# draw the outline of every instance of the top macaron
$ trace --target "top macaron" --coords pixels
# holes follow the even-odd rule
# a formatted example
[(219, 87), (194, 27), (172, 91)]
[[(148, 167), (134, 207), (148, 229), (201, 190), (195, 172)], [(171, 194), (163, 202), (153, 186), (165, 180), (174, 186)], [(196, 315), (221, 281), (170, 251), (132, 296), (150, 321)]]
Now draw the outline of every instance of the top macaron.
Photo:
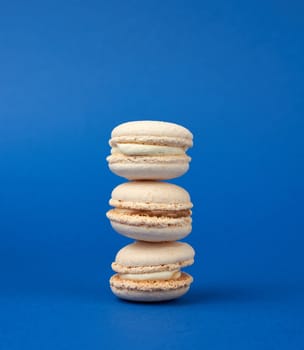
[(187, 172), (191, 158), (186, 155), (186, 150), (193, 146), (193, 135), (189, 130), (182, 126), (172, 123), (160, 121), (134, 121), (121, 124), (113, 129), (109, 143), (111, 147), (111, 155), (107, 157), (110, 170), (117, 175), (125, 178), (129, 180), (163, 180), (175, 178), (180, 176)]

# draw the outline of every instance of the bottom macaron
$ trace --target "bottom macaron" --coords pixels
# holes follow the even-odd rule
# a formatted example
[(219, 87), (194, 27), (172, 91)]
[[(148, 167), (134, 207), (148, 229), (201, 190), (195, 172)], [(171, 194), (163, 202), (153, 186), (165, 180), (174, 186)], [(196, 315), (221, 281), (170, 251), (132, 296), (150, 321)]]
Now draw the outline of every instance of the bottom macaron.
[(183, 272), (178, 279), (166, 280), (157, 280), (137, 281), (127, 280), (120, 278), (119, 274), (112, 276), (110, 280), (110, 286), (113, 293), (118, 297), (122, 299), (133, 301), (144, 302), (154, 302), (167, 301), (178, 298), (182, 296), (187, 293), (193, 280), (191, 276)]
[(153, 243), (138, 241), (123, 247), (117, 254), (115, 260), (112, 264), (112, 269), (117, 273), (110, 278), (110, 286), (112, 291), (117, 297), (131, 301), (152, 302), (166, 301), (177, 298), (183, 295), (188, 291), (193, 279), (189, 274), (181, 271), (181, 268), (191, 265), (194, 261), (194, 250), (189, 244), (180, 242), (169, 242)]

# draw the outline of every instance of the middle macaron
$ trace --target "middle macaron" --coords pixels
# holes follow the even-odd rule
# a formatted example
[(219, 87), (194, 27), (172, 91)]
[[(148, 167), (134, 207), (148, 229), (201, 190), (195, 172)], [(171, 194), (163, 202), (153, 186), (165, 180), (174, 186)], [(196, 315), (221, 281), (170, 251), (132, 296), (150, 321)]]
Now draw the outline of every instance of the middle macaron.
[(137, 240), (153, 242), (168, 241), (173, 241), (181, 239), (187, 236), (192, 230), (191, 208), (193, 206), (188, 192), (181, 187), (176, 185), (158, 181), (134, 181), (121, 184), (114, 189), (109, 204), (115, 208), (110, 210), (106, 214), (109, 219), (114, 230), (119, 233), (127, 237)]

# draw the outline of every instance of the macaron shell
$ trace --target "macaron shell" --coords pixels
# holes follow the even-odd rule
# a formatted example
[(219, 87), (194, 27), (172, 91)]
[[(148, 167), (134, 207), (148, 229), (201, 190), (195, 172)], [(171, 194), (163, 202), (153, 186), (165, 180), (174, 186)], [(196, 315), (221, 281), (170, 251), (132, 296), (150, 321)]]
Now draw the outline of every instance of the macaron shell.
[[(133, 182), (128, 182), (118, 185), (112, 192), (110, 204), (122, 208), (136, 209), (153, 210), (161, 209), (168, 210), (176, 210), (191, 209), (192, 205), (189, 193), (184, 188), (170, 183), (158, 181), (131, 181)], [(123, 204), (128, 202), (128, 205)]]
[(125, 266), (152, 266), (172, 264), (179, 263), (189, 260), (193, 260), (195, 253), (192, 247), (188, 243), (182, 242), (173, 242), (151, 243), (138, 241), (127, 245), (118, 251), (115, 258), (115, 262)]
[(160, 228), (156, 227), (146, 226), (133, 226), (112, 221), (110, 221), (112, 228), (118, 233), (124, 236), (132, 239), (150, 242), (174, 241), (182, 239), (189, 235), (192, 229), (191, 223), (183, 226), (172, 226)]
[(179, 298), (185, 294), (189, 291), (190, 287), (179, 288), (175, 290), (161, 291), (145, 292), (133, 290), (115, 288), (114, 286), (111, 286), (111, 289), (114, 295), (121, 299), (136, 302), (160, 302), (172, 300)]
[(175, 280), (144, 281), (140, 281), (124, 280), (120, 278), (118, 274), (112, 276), (110, 280), (110, 286), (113, 293), (118, 297), (123, 299), (132, 301), (149, 302), (165, 301), (178, 298), (185, 294), (188, 291), (193, 280), (192, 276), (188, 275), (189, 274), (183, 272), (180, 278)]
[(151, 164), (143, 162), (135, 163), (129, 163), (119, 162), (117, 163), (109, 163), (109, 167), (112, 172), (117, 175), (121, 177), (125, 178), (129, 180), (167, 180), (176, 178), (181, 176), (187, 172), (189, 168), (189, 163), (172, 163), (164, 164), (163, 162), (157, 163), (151, 163)]
[(183, 139), (192, 140), (193, 136), (191, 132), (186, 128), (182, 126), (175, 123), (160, 121), (142, 120), (144, 121), (136, 121), (128, 122), (121, 124), (114, 128), (111, 134), (112, 138), (124, 136), (151, 136), (164, 137), (179, 138)]

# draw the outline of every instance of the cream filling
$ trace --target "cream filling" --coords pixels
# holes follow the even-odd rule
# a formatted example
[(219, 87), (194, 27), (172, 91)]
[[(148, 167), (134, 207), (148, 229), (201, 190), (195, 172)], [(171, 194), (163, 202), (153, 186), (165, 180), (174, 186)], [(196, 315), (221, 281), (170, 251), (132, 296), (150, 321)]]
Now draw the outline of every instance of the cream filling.
[(163, 155), (181, 155), (185, 154), (185, 150), (184, 149), (180, 147), (176, 147), (156, 145), (150, 145), (130, 143), (131, 144), (125, 143), (117, 143), (116, 146), (112, 147), (112, 149), (111, 153), (113, 154), (117, 153), (121, 153), (125, 155), (135, 156), (146, 155), (150, 156)]
[(119, 274), (120, 278), (130, 280), (136, 280), (140, 281), (149, 280), (160, 280), (177, 279), (181, 276), (181, 272), (179, 270), (175, 270), (173, 271), (165, 271), (148, 273), (138, 274)]

